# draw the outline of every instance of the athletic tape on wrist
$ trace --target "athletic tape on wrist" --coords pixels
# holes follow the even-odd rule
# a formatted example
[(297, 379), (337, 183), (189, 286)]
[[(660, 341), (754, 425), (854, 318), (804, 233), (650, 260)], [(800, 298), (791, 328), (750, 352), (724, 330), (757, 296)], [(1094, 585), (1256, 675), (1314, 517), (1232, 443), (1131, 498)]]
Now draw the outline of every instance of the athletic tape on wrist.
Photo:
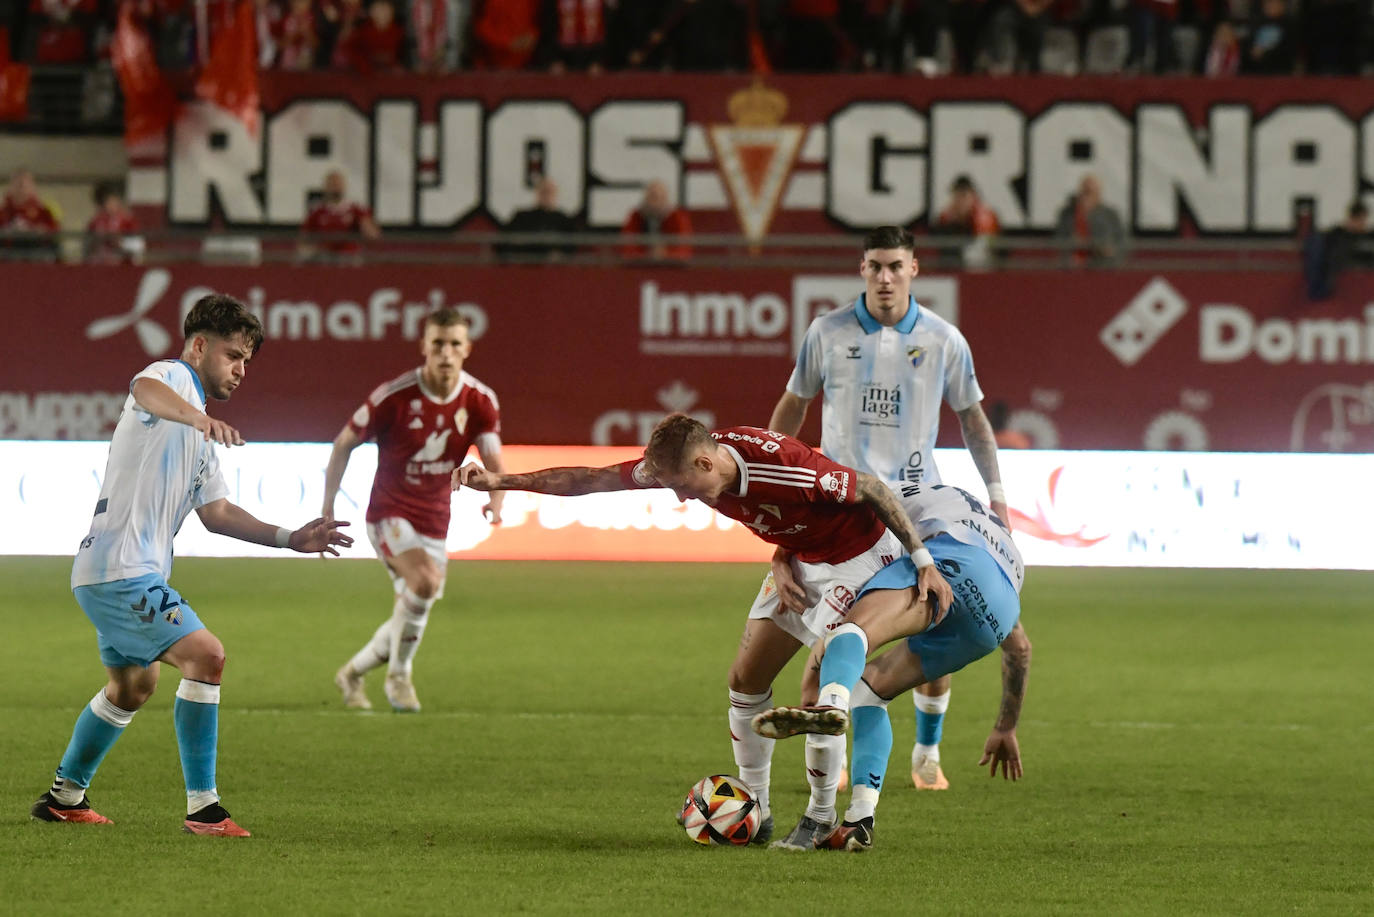
[(987, 485), (987, 489), (990, 502), (1006, 502), (1005, 492), (1003, 486), (1000, 482), (993, 482)]
[(922, 568), (934, 565), (933, 557), (927, 548), (921, 548), (912, 554), (912, 561), (914, 565), (918, 570)]
[(288, 548), (290, 545), (290, 539), (293, 531), (285, 527), (279, 527), (276, 532), (275, 539), (276, 546), (280, 548)]

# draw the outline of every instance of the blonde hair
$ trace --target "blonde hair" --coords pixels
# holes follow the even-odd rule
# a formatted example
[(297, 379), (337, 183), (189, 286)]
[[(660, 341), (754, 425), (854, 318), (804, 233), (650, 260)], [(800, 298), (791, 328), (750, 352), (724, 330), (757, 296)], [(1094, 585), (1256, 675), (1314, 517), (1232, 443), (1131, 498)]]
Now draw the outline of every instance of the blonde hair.
[(645, 450), (646, 471), (655, 476), (661, 473), (677, 473), (687, 465), (689, 459), (697, 449), (715, 445), (710, 432), (703, 424), (683, 413), (675, 413), (668, 416), (656, 426), (651, 435)]

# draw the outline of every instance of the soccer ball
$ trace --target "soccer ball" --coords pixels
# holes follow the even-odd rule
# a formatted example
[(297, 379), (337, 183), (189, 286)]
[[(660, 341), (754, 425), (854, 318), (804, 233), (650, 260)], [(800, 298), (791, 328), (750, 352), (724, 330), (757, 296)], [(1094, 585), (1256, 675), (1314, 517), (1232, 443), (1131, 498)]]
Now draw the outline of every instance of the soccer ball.
[(689, 838), (700, 845), (722, 845), (743, 846), (749, 844), (759, 828), (761, 817), (759, 804), (747, 787), (737, 778), (724, 775), (715, 775), (701, 779), (687, 794), (679, 819)]

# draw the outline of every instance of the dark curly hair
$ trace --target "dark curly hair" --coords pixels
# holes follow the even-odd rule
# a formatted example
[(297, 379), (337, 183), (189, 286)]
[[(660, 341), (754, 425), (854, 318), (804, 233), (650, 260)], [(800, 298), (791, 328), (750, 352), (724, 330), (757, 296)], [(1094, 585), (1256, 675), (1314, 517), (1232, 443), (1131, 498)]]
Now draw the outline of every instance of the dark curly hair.
[(184, 336), (189, 341), (195, 334), (211, 334), (226, 339), (242, 334), (251, 345), (252, 354), (256, 354), (263, 341), (263, 331), (261, 321), (237, 299), (223, 294), (208, 294), (198, 299), (187, 315), (183, 325)]

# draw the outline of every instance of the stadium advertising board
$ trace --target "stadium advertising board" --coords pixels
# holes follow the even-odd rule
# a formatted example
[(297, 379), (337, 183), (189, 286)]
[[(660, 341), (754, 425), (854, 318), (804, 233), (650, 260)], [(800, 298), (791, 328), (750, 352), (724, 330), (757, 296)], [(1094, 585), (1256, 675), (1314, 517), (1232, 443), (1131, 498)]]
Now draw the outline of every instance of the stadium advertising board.
[(887, 223), (922, 224), (942, 209), (953, 178), (972, 176), (1007, 232), (1047, 233), (1083, 174), (1093, 172), (1130, 229), (1145, 233), (1289, 233), (1295, 228), (1299, 205), (1311, 202), (1318, 225), (1332, 225), (1374, 175), (1374, 103), (1363, 80), (977, 79), (914, 80), (906, 77), (771, 77), (757, 84), (745, 76), (610, 74), (587, 80), (528, 74), (464, 74), (445, 79), (380, 74), (344, 82), (330, 74), (268, 71), (261, 78), (261, 128), (255, 136), (229, 114), (208, 104), (188, 106), (172, 129), (165, 152), (137, 160), (129, 187), (146, 223), (298, 226), (328, 170), (342, 169), (355, 196), (372, 207), (382, 228), (435, 229), (502, 224), (533, 203), (532, 177), (547, 173), (560, 185), (560, 206), (594, 228), (618, 228), (650, 180), (663, 180), (701, 229), (760, 237), (768, 231), (817, 232)]
[[(197, 297), (214, 290), (240, 297), (262, 316), (268, 341), (249, 367), (245, 389), (215, 410), (255, 441), (329, 441), (373, 387), (419, 362), (417, 339), (425, 313), (438, 305), (454, 305), (472, 319), (476, 348), (467, 368), (500, 396), (506, 441), (522, 444), (636, 445), (668, 411), (686, 411), (710, 425), (765, 424), (787, 380), (802, 335), (813, 316), (846, 303), (863, 285), (841, 262), (835, 274), (593, 267), (283, 267), (7, 267), (5, 291), (19, 318), (0, 369), (0, 439), (106, 439), (134, 374), (150, 361), (179, 354), (181, 318)], [(1006, 401), (1013, 425), (1040, 448), (1247, 451), (1374, 452), (1374, 276), (1356, 272), (1342, 278), (1339, 297), (1320, 305), (1305, 302), (1299, 278), (1267, 272), (1122, 273), (1067, 271), (918, 276), (913, 289), (920, 302), (957, 322), (970, 342), (987, 401)], [(958, 423), (946, 416), (940, 445), (959, 445)], [(816, 442), (819, 411), (813, 410), (804, 433)]]
[[(1365, 457), (1276, 454), (1188, 454), (1025, 451), (1004, 453), (1001, 463), (1019, 548), (1030, 565), (1374, 569), (1363, 526), (1374, 513), (1374, 480)], [(669, 490), (657, 489), (562, 498), (512, 492), (505, 501), (503, 525), (493, 528), (481, 517), (486, 495), (471, 491), (455, 493), (448, 545), (452, 556), (489, 559), (719, 561), (767, 562), (772, 550), (742, 527), (695, 500), (680, 504)], [(0, 516), (9, 523), (0, 532), (0, 554), (71, 554), (86, 533), (103, 474), (107, 447), (99, 443), (0, 442)], [(319, 514), (327, 444), (252, 444), (220, 452), (231, 499), (262, 519), (298, 526)], [(512, 472), (564, 465), (603, 465), (636, 457), (638, 449), (509, 447), (504, 458)], [(354, 452), (336, 504), (337, 515), (361, 526), (376, 460), (375, 448), (367, 444)], [(178, 556), (285, 556), (283, 552), (209, 534), (190, 519), (175, 543)], [(964, 450), (941, 451), (936, 458), (947, 480), (983, 497), (975, 469)], [(345, 556), (372, 557), (367, 540), (361, 536)]]

